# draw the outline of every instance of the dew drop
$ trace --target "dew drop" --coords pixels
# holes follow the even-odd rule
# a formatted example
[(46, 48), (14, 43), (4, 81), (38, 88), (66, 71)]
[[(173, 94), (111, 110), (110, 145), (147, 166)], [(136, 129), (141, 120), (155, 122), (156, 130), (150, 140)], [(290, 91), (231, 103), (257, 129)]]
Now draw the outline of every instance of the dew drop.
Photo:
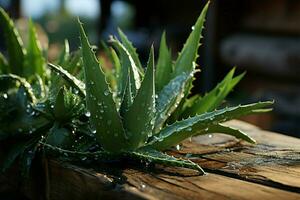
[(51, 107), (53, 110), (54, 106), (55, 105), (50, 105), (50, 109)]
[(146, 185), (145, 184), (141, 184), (141, 189), (145, 189), (146, 187)]
[(208, 137), (211, 138), (214, 136), (211, 134), (209, 134)]
[(91, 114), (88, 110), (85, 114), (86, 117), (90, 117), (91, 115)]
[(84, 161), (88, 158), (86, 157), (84, 157), (80, 160)]
[(107, 89), (105, 92), (104, 90), (104, 94), (106, 97), (109, 93), (109, 91)]

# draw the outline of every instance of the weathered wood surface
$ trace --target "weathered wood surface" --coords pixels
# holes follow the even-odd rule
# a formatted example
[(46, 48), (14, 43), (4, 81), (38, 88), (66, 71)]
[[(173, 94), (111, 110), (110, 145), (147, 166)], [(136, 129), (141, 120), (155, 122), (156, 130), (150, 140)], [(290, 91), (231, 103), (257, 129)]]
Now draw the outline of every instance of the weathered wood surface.
[(8, 176), (0, 176), (0, 193), (6, 189), (13, 191), (16, 187), (27, 196), (33, 199), (70, 199), (74, 200), (83, 199), (181, 199), (300, 199), (300, 140), (279, 134), (261, 130), (255, 126), (239, 121), (233, 121), (226, 123), (244, 130), (258, 141), (258, 145), (250, 145), (246, 143), (242, 143), (229, 136), (217, 134), (196, 137), (184, 143), (180, 151), (169, 151), (175, 156), (187, 157), (201, 165), (209, 174), (199, 177), (195, 171), (178, 168), (168, 168), (158, 166), (158, 169), (137, 169), (126, 163), (121, 167), (113, 165), (104, 165), (97, 168), (82, 167), (50, 160), (46, 165), (48, 169), (46, 182), (44, 176), (37, 176), (21, 185), (17, 185), (17, 177), (12, 173)]

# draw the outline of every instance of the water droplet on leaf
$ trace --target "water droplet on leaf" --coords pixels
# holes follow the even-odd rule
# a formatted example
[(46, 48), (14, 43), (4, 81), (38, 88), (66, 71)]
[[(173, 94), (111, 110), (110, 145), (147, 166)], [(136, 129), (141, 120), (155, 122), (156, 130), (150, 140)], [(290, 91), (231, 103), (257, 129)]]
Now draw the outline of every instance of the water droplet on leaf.
[(90, 117), (91, 115), (91, 114), (88, 110), (85, 114), (86, 117)]

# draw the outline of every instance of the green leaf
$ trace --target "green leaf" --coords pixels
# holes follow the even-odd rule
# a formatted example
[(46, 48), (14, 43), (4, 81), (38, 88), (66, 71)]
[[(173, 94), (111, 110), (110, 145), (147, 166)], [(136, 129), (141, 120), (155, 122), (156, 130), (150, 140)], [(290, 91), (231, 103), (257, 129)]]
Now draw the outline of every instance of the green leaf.
[(35, 79), (37, 80), (35, 85), (34, 86), (34, 90), (37, 95), (35, 96), (38, 96), (39, 101), (41, 101), (46, 98), (48, 88), (48, 84), (47, 86), (39, 75), (34, 76), (36, 77)]
[(80, 98), (71, 92), (71, 90), (67, 90), (64, 86), (59, 91), (56, 98), (53, 110), (53, 113), (56, 121), (63, 123), (70, 121), (74, 118), (84, 114), (84, 106)]
[[(25, 137), (29, 135), (31, 136), (37, 133), (39, 134), (47, 127), (52, 123), (34, 110), (33, 108), (33, 104), (31, 103), (27, 93), (25, 87), (21, 85), (18, 90), (12, 93), (8, 93), (6, 97), (0, 97), (0, 121), (1, 127), (0, 125), (0, 130), (4, 135), (1, 137), (7, 137), (11, 138), (16, 137)], [(6, 132), (9, 135), (5, 135)]]
[(29, 21), (29, 26), (28, 41), (27, 54), (25, 55), (24, 70), (24, 75), (30, 79), (34, 78), (35, 73), (44, 79), (47, 74), (46, 72), (45, 61), (41, 47), (41, 46), (37, 38), (37, 34), (33, 23), (30, 19)]
[(184, 93), (183, 94), (186, 81), (190, 78), (189, 74), (184, 73), (180, 75), (171, 80), (168, 84), (164, 86), (160, 93), (158, 95), (156, 107), (155, 124), (155, 133), (157, 133), (161, 128), (164, 124), (164, 123), (176, 108), (183, 97)]
[(13, 21), (11, 20), (5, 11), (1, 8), (0, 9), (0, 24), (2, 28), (2, 30), (4, 34), (5, 41), (8, 52), (9, 68), (8, 72), (11, 73), (18, 75), (23, 76), (24, 58), (25, 53), (25, 49), (23, 49), (23, 43), (16, 29), (15, 29)]
[(49, 133), (46, 138), (46, 143), (47, 143), (53, 146), (61, 148), (70, 148), (74, 140), (74, 138), (72, 134), (68, 129), (60, 127), (59, 126), (56, 122), (50, 130)]
[(206, 15), (208, 8), (209, 2), (208, 2), (202, 11), (196, 23), (193, 27), (193, 30), (189, 36), (185, 44), (174, 65), (174, 71), (171, 76), (171, 78), (173, 78), (183, 73), (184, 72), (188, 73), (192, 73), (195, 69), (196, 64), (194, 64), (197, 58), (197, 55), (198, 49), (200, 45), (199, 43), (202, 36), (201, 36), (204, 25)]
[(59, 66), (61, 66), (71, 74), (81, 80), (84, 78), (82, 78), (83, 76), (82, 69), (83, 69), (81, 61), (81, 51), (79, 50), (72, 52), (68, 55), (66, 60)]
[(87, 108), (91, 114), (90, 120), (96, 131), (96, 137), (98, 141), (105, 150), (108, 151), (117, 153), (127, 148), (128, 147), (121, 118), (117, 111), (116, 106), (110, 91), (103, 72), (88, 41), (87, 37), (82, 26), (80, 22), (80, 34), (82, 49), (82, 53), (85, 76), (86, 90), (87, 95), (86, 98)]
[[(202, 31), (204, 27), (204, 25), (205, 19), (209, 4), (209, 1), (203, 9), (196, 23), (193, 27), (193, 30), (189, 36), (183, 48), (174, 64), (174, 70), (172, 74), (171, 75), (171, 79), (179, 75), (184, 72), (192, 75), (185, 85), (184, 98), (182, 99), (186, 99), (190, 92), (193, 86), (192, 83), (194, 79), (193, 77), (195, 72), (198, 71), (194, 68), (196, 68), (196, 62), (198, 55), (197, 56), (198, 49), (200, 45), (200, 40), (202, 37)], [(178, 117), (181, 113), (182, 108), (184, 104), (184, 100), (183, 101), (182, 100), (170, 120), (174, 119), (178, 119)]]
[(186, 118), (190, 116), (193, 116), (197, 114), (200, 114), (211, 111), (217, 108), (223, 101), (236, 84), (242, 79), (245, 73), (233, 78), (234, 72), (235, 72), (235, 68), (233, 68), (226, 76), (223, 80), (223, 81), (218, 84), (213, 90), (208, 93), (203, 97), (199, 98), (195, 101), (194, 101), (193, 105), (189, 107), (185, 107), (181, 116), (181, 118)]
[(63, 48), (60, 53), (57, 64), (61, 66), (64, 66), (65, 63), (68, 62), (70, 56), (70, 52), (69, 43), (67, 39), (65, 39)]
[(199, 171), (203, 176), (205, 173), (201, 167), (195, 163), (189, 160), (185, 160), (173, 157), (153, 149), (148, 148), (144, 148), (133, 152), (129, 152), (128, 155), (131, 159), (135, 159), (139, 161), (141, 160), (146, 162), (147, 163), (159, 164), (167, 166), (182, 167)]
[(1, 52), (0, 53), (0, 73), (8, 73), (8, 65), (7, 61)]
[(12, 74), (4, 74), (0, 75), (0, 80), (5, 80), (16, 81), (20, 83), (25, 89), (25, 91), (30, 99), (30, 100), (32, 103), (36, 103), (36, 101), (37, 101), (35, 96), (32, 90), (31, 85), (25, 80), (27, 79), (22, 78), (19, 76)]
[(56, 120), (60, 121), (64, 121), (65, 119), (65, 115), (67, 111), (65, 106), (64, 93), (65, 89), (63, 86), (59, 91), (56, 97), (55, 104), (53, 109), (54, 115)]
[(110, 40), (114, 46), (118, 51), (120, 55), (121, 59), (121, 71), (120, 76), (121, 74), (120, 81), (118, 87), (119, 92), (121, 97), (124, 95), (126, 82), (127, 82), (128, 70), (132, 71), (131, 72), (130, 74), (131, 84), (132, 88), (131, 89), (134, 97), (141, 85), (141, 77), (139, 73), (138, 69), (132, 57), (128, 51), (117, 39), (111, 38), (111, 40)]
[(139, 147), (144, 145), (147, 139), (152, 135), (152, 131), (154, 123), (153, 118), (154, 120), (155, 108), (155, 92), (154, 57), (154, 50), (152, 46), (150, 53), (146, 73), (140, 89), (139, 90), (131, 106), (128, 111), (124, 114), (124, 118), (123, 120), (127, 135), (131, 145), (131, 149), (135, 149)]
[(40, 142), (41, 145), (46, 149), (48, 153), (54, 154), (58, 156), (68, 156), (68, 158), (72, 157), (72, 160), (78, 160), (82, 162), (87, 159), (97, 161), (108, 161), (117, 160), (121, 158), (120, 154), (114, 154), (110, 152), (106, 151), (87, 152), (75, 151), (68, 150), (50, 145), (45, 143)]
[(168, 48), (167, 46), (166, 39), (166, 35), (164, 31), (161, 38), (159, 53), (159, 55), (158, 60), (156, 68), (156, 91), (159, 92), (168, 82), (171, 79), (170, 76), (173, 71), (171, 52)]
[(128, 79), (126, 85), (126, 87), (123, 98), (122, 97), (122, 101), (120, 109), (120, 113), (123, 118), (124, 115), (129, 109), (133, 102), (133, 95), (131, 91), (131, 86), (130, 73), (130, 69), (128, 72)]
[(116, 79), (115, 75), (114, 70), (111, 65), (112, 64), (107, 61), (107, 56), (100, 55), (98, 58), (99, 60), (100, 66), (101, 66), (106, 78), (106, 79), (113, 94), (113, 97), (116, 97), (117, 95), (117, 90)]
[(256, 142), (255, 140), (242, 131), (231, 127), (225, 126), (221, 124), (217, 124), (209, 127), (207, 131), (202, 132), (196, 135), (199, 135), (211, 133), (221, 133), (234, 136), (235, 137), (239, 139), (241, 139), (250, 143), (255, 144)]
[(265, 108), (266, 107), (273, 105), (273, 101), (268, 101), (266, 102), (261, 102), (252, 104), (236, 106), (237, 107), (230, 107), (195, 116), (181, 121), (176, 122), (173, 124), (166, 127), (158, 134), (152, 137), (149, 142), (150, 147), (157, 149), (163, 150), (168, 148), (179, 143), (185, 139), (189, 137), (193, 136), (208, 128), (213, 125), (239, 117), (246, 115), (263, 112), (267, 112), (273, 109)]
[(137, 53), (136, 50), (132, 44), (128, 39), (126, 35), (123, 33), (121, 29), (118, 29), (118, 31), (120, 38), (122, 42), (122, 43), (127, 50), (131, 56), (134, 62), (137, 67), (139, 73), (142, 77), (144, 75), (144, 71), (140, 61)]
[[(120, 76), (122, 79), (122, 75), (120, 75), (121, 71), (121, 64), (118, 56), (115, 51), (112, 47), (108, 47), (103, 41), (101, 43), (104, 49), (105, 55), (107, 56), (100, 56), (99, 59), (101, 65), (103, 69), (107, 79), (109, 83), (109, 85), (112, 91), (114, 96), (114, 100), (117, 102), (117, 106), (119, 106), (121, 102), (120, 103), (120, 99), (122, 98), (121, 93), (122, 92), (117, 90), (123, 87), (121, 86), (122, 80), (121, 81)], [(106, 60), (109, 59), (108, 61)], [(118, 97), (120, 98), (115, 98)]]
[(121, 70), (121, 64), (119, 58), (117, 54), (113, 48), (110, 48), (112, 61), (113, 65), (115, 69), (115, 76), (118, 81), (119, 81)]
[[(71, 86), (78, 90), (80, 96), (84, 97), (86, 96), (85, 87), (86, 87), (84, 83), (76, 78), (76, 77), (72, 75), (61, 67), (62, 66), (53, 65), (55, 64), (48, 63), (49, 68), (63, 77), (70, 85)], [(53, 84), (55, 84), (54, 82)]]

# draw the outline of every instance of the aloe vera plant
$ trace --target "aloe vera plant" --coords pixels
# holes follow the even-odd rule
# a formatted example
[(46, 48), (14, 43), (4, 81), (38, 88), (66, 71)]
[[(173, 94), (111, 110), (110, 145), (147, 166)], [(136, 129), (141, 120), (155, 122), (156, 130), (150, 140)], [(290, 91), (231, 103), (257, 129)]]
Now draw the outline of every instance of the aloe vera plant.
[[(110, 46), (104, 45), (106, 54), (111, 61), (112, 67), (106, 65), (103, 57), (97, 58), (82, 25), (79, 21), (81, 45), (81, 50), (72, 54), (68, 51), (68, 43), (65, 44), (65, 48), (56, 64), (48, 64), (49, 69), (53, 72), (46, 82), (47, 77), (41, 80), (42, 88), (46, 88), (44, 98), (36, 98), (36, 90), (31, 88), (34, 83), (29, 81), (30, 74), (23, 74), (11, 67), (16, 65), (3, 59), (0, 63), (2, 72), (16, 73), (17, 75), (1, 75), (0, 80), (11, 80), (16, 81), (20, 84), (5, 88), (1, 100), (6, 105), (20, 111), (20, 122), (16, 123), (7, 121), (5, 117), (11, 112), (8, 108), (0, 117), (0, 141), (9, 138), (20, 137), (20, 143), (16, 143), (3, 166), (5, 170), (19, 155), (23, 160), (34, 158), (29, 152), (44, 152), (48, 155), (75, 160), (105, 161), (123, 159), (128, 159), (150, 163), (194, 169), (204, 173), (201, 167), (189, 160), (170, 156), (164, 152), (188, 138), (199, 135), (217, 132), (227, 134), (254, 144), (255, 140), (239, 130), (223, 125), (223, 122), (246, 115), (270, 111), (273, 101), (261, 102), (218, 109), (228, 94), (245, 74), (234, 76), (235, 69), (231, 70), (221, 82), (211, 91), (203, 96), (197, 95), (190, 97), (190, 92), (196, 67), (197, 52), (200, 45), (208, 3), (200, 15), (182, 50), (176, 59), (172, 60), (171, 52), (166, 43), (166, 33), (162, 34), (157, 63), (154, 58), (154, 47), (150, 48), (148, 63), (143, 68), (135, 48), (123, 32), (119, 30), (120, 41), (117, 37), (111, 37), (109, 41)], [(19, 49), (23, 46), (18, 41), (15, 31), (11, 31), (9, 41)], [(5, 25), (13, 27), (8, 17), (1, 18)], [(40, 71), (40, 67), (35, 67), (29, 70), (36, 72)], [(32, 60), (37, 66), (41, 65), (40, 61)], [(2, 128), (5, 123), (13, 129)], [(33, 46), (27, 50), (32, 51), (37, 48)], [(24, 55), (22, 50), (14, 52)], [(19, 103), (12, 106), (14, 100)], [(22, 126), (22, 132), (17, 131)], [(28, 131), (35, 132), (29, 135)], [(31, 123), (30, 127), (25, 125)]]

